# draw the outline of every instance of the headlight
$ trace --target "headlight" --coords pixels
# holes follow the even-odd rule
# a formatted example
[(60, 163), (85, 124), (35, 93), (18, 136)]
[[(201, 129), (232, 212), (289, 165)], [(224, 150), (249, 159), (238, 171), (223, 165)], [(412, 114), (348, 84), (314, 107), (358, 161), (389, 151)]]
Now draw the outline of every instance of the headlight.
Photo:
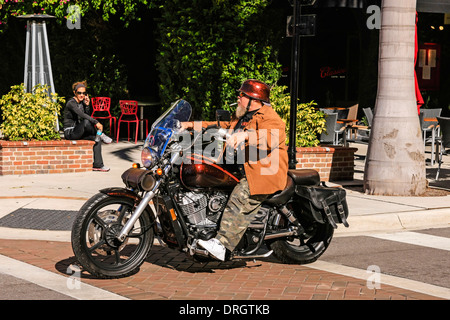
[(157, 152), (150, 148), (145, 148), (142, 150), (141, 157), (141, 161), (144, 167), (149, 168), (153, 167), (156, 163), (158, 159), (158, 157)]

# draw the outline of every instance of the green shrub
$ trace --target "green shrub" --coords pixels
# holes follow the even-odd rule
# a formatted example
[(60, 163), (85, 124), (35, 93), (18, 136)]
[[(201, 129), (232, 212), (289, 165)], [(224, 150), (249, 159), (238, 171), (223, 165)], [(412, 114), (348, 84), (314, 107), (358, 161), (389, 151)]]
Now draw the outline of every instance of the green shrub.
[(271, 2), (267, 0), (235, 0), (231, 1), (215, 0), (194, 0), (188, 5), (181, 5), (180, 0), (165, 0), (160, 2), (161, 17), (156, 20), (156, 37), (158, 41), (158, 53), (156, 59), (156, 64), (160, 79), (159, 88), (160, 97), (163, 105), (167, 105), (178, 98), (182, 98), (190, 102), (193, 108), (193, 119), (213, 120), (216, 108), (223, 108), (236, 101), (236, 91), (245, 79), (254, 78), (270, 84), (276, 83), (281, 76), (281, 66), (277, 61), (276, 45), (282, 37), (280, 33), (285, 30), (281, 27), (275, 26), (276, 22), (284, 24), (284, 19), (274, 19), (272, 12), (266, 9)]
[(38, 140), (42, 141), (47, 140), (60, 140), (60, 135), (55, 129), (57, 116), (60, 112), (61, 106), (65, 101), (56, 94), (53, 94), (51, 99), (48, 94), (48, 86), (38, 85), (33, 88), (32, 93), (26, 93), (23, 84), (10, 87), (11, 91), (3, 96), (0, 101), (0, 105), (2, 112), (2, 117), (4, 121), (0, 127), (5, 138), (12, 141), (27, 140)]
[[(318, 104), (313, 101), (310, 102), (298, 104), (297, 109), (296, 147), (316, 147), (320, 142), (317, 136), (325, 130), (326, 125), (326, 121), (324, 118), (324, 113), (314, 107)], [(286, 125), (286, 134), (289, 140), (290, 116), (290, 103), (291, 101), (289, 93), (285, 93), (287, 86), (274, 86), (271, 90), (271, 103), (274, 109), (280, 116)]]

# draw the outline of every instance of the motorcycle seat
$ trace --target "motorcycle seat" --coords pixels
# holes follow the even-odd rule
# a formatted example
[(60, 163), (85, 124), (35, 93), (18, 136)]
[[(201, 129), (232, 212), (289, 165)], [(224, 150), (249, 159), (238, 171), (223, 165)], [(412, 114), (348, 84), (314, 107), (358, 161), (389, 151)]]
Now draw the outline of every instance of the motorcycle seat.
[(293, 180), (296, 186), (297, 185), (312, 186), (319, 185), (320, 183), (320, 178), (319, 174), (316, 170), (312, 169), (290, 169), (289, 171), (288, 169), (288, 174)]
[(285, 187), (283, 191), (279, 191), (269, 196), (264, 202), (269, 205), (275, 206), (285, 204), (293, 195), (295, 191), (295, 185), (308, 185), (306, 186), (319, 185), (320, 183), (320, 177), (317, 171), (312, 169), (293, 169), (289, 170), (288, 169), (287, 182)]
[(295, 191), (295, 185), (293, 180), (288, 174), (287, 179), (286, 187), (281, 191), (279, 191), (269, 196), (264, 202), (265, 203), (273, 206), (280, 205), (284, 204), (291, 198)]

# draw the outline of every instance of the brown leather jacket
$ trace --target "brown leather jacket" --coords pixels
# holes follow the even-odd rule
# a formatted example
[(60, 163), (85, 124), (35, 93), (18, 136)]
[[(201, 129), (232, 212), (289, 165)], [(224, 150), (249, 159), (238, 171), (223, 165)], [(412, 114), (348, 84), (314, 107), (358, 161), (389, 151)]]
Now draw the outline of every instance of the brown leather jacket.
[[(288, 159), (285, 129), (285, 124), (271, 106), (267, 105), (263, 105), (253, 116), (244, 129), (249, 135), (247, 146), (244, 168), (251, 195), (262, 194), (272, 194), (285, 188), (287, 179), (288, 163)], [(233, 129), (236, 125), (238, 120), (234, 115), (230, 122), (221, 122), (222, 128)], [(209, 122), (203, 121), (201, 127), (206, 127), (217, 122)]]

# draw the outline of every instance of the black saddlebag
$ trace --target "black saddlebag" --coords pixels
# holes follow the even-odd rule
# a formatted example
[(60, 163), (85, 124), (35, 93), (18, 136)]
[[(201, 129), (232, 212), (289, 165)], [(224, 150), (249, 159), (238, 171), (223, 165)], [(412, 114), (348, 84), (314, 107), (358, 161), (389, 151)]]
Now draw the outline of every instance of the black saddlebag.
[(306, 186), (298, 185), (294, 188), (296, 193), (301, 199), (300, 204), (302, 208), (306, 213), (311, 215), (317, 222), (322, 223), (329, 222), (336, 230), (337, 226), (337, 223), (342, 223), (345, 227), (349, 226), (347, 219), (349, 213), (346, 198), (346, 192), (344, 189), (336, 187), (329, 187), (323, 184), (319, 186)]

